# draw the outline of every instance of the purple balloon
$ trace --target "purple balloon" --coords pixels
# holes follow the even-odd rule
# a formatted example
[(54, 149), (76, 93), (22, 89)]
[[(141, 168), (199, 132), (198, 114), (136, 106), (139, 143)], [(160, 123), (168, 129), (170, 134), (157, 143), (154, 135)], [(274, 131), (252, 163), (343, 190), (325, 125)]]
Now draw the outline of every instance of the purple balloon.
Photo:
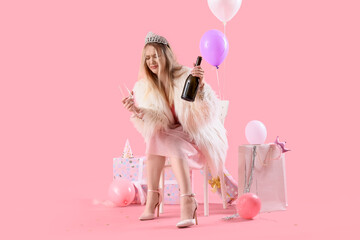
[(223, 62), (227, 55), (229, 50), (229, 46), (228, 41), (226, 37), (221, 31), (214, 29), (206, 32), (202, 37), (200, 43), (200, 50), (201, 54), (206, 61), (212, 65), (218, 68), (219, 65)]

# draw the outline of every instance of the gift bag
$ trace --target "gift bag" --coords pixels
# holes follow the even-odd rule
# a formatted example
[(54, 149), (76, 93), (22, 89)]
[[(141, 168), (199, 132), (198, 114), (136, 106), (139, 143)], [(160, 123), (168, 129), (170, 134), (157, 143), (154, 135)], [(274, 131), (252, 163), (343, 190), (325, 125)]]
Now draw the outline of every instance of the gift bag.
[(245, 193), (251, 192), (259, 196), (261, 203), (261, 208), (260, 212), (268, 212), (282, 210), (286, 210), (287, 205), (286, 179), (285, 170), (285, 155), (277, 144), (262, 144), (258, 145), (243, 145), (239, 146), (239, 153), (238, 184), (239, 196)]

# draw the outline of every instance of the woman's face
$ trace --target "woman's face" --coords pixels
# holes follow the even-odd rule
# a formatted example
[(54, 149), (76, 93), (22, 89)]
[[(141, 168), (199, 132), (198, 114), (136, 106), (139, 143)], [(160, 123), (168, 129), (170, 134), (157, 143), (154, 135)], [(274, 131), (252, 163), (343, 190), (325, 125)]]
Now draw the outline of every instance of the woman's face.
[(151, 71), (158, 76), (159, 76), (159, 69), (161, 68), (163, 71), (165, 64), (165, 57), (163, 56), (161, 51), (158, 51), (156, 54), (156, 50), (154, 46), (148, 45), (145, 49), (145, 60), (146, 64)]

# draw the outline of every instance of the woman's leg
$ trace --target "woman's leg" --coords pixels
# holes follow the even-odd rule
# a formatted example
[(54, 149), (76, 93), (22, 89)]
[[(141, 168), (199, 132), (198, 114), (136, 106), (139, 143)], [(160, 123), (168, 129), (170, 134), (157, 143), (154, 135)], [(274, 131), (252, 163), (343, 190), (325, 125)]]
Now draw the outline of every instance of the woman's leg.
[[(171, 163), (172, 169), (174, 173), (178, 183), (180, 186), (180, 194), (188, 194), (192, 193), (192, 190), (190, 178), (190, 170), (188, 164), (189, 163), (185, 160), (176, 158), (172, 158)], [(181, 220), (189, 219), (193, 218), (193, 214), (195, 209), (195, 201), (192, 197), (187, 196), (183, 197), (180, 197), (181, 216)]]
[[(154, 190), (158, 190), (160, 178), (161, 173), (164, 167), (165, 162), (165, 158), (164, 156), (152, 155), (148, 155), (146, 160), (147, 176), (147, 181), (148, 189)], [(147, 199), (144, 214), (149, 213), (154, 213), (155, 211), (155, 205), (158, 203), (159, 199), (159, 194), (156, 192), (151, 192), (151, 191), (147, 193)]]

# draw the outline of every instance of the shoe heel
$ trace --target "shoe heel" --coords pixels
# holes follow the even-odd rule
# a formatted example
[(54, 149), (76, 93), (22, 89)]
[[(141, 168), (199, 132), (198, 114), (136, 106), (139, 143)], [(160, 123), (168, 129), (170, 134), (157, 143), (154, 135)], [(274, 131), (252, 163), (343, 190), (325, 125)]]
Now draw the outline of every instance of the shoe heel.
[(196, 225), (198, 225), (197, 216), (197, 208), (195, 211), (195, 219)]
[(157, 217), (159, 217), (159, 213), (160, 203), (158, 203), (157, 206)]
[(160, 205), (162, 201), (162, 199), (161, 192), (158, 190), (154, 190), (148, 189), (148, 192), (157, 192), (159, 195), (159, 199), (158, 203), (155, 204), (154, 210), (155, 212), (153, 214), (149, 215), (146, 216), (146, 214), (142, 219), (140, 215), (139, 221), (140, 220), (151, 220), (155, 218), (155, 217), (159, 217), (159, 211)]
[[(194, 220), (195, 222), (195, 224), (198, 225), (197, 214), (198, 203), (197, 202), (195, 198), (194, 198), (196, 206), (193, 214), (193, 218), (191, 219), (186, 219), (179, 222), (178, 223), (176, 226), (179, 228), (188, 227), (194, 225)], [(182, 197), (186, 196), (195, 197), (195, 194), (191, 193), (192, 194), (181, 194), (181, 198)]]
[(197, 226), (198, 224), (197, 217), (197, 213), (198, 203), (196, 199), (194, 198), (196, 206), (194, 213), (195, 216), (194, 216), (196, 224)]
[(159, 217), (159, 212), (160, 206), (163, 200), (162, 193), (161, 195), (162, 191), (157, 192), (159, 193), (159, 200), (157, 206), (157, 217)]

